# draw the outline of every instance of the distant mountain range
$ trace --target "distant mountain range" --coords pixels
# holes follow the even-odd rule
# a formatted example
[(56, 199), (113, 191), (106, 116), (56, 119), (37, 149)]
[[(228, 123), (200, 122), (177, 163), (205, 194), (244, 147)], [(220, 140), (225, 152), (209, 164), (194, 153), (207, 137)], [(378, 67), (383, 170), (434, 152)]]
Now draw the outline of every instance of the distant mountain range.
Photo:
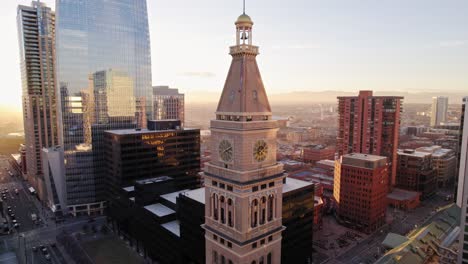
[[(311, 91), (293, 91), (288, 93), (270, 93), (269, 96), (270, 102), (276, 104), (303, 103), (333, 103), (337, 102), (337, 96), (356, 96), (359, 92), (327, 91), (319, 91), (315, 92)], [(431, 104), (433, 96), (445, 96), (449, 97), (449, 104), (461, 104), (463, 96), (468, 96), (468, 88), (466, 92), (448, 92), (440, 93), (429, 91), (431, 92), (405, 92), (399, 91), (395, 92), (387, 91), (378, 91), (374, 92), (374, 95), (381, 96), (404, 96), (404, 103)], [(221, 91), (217, 92), (198, 92), (186, 93), (186, 100), (193, 103), (202, 102), (217, 102), (220, 96)]]

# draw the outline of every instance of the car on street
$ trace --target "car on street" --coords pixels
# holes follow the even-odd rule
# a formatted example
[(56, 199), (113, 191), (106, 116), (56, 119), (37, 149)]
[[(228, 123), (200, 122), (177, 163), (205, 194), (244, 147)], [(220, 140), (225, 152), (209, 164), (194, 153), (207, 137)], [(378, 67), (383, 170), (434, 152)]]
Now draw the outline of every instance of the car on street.
[(47, 247), (46, 247), (43, 245), (41, 245), (40, 248), (42, 253), (44, 254), (48, 254), (48, 252)]
[(44, 256), (46, 260), (50, 261), (51, 259), (50, 255), (49, 254), (45, 254), (45, 256)]
[(37, 247), (32, 247), (33, 252), (37, 252)]
[(19, 190), (17, 188), (14, 190), (16, 195), (19, 195)]
[(15, 227), (13, 228), (19, 228), (20, 226), (20, 224), (19, 223), (15, 223), (13, 226)]

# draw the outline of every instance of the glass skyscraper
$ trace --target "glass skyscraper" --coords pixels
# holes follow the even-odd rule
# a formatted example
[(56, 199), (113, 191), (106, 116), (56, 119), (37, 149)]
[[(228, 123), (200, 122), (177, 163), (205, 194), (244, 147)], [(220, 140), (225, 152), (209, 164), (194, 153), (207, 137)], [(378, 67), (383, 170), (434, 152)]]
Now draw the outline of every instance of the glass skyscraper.
[(68, 205), (70, 212), (76, 215), (102, 213), (105, 206), (105, 176), (103, 144), (103, 135), (105, 130), (127, 128), (146, 127), (146, 120), (152, 118), (152, 98), (150, 44), (146, 0), (56, 0), (57, 22), (56, 20), (57, 81), (60, 100), (60, 111), (59, 134), (61, 143), (64, 147), (65, 169)]
[(34, 0), (30, 6), (19, 5), (17, 11), (18, 35), (19, 40), (22, 86), (23, 121), (24, 121), (27, 179), (30, 184), (36, 189), (40, 199), (43, 200), (46, 194), (41, 156), (41, 149), (56, 146), (59, 140), (57, 128), (57, 99), (55, 85), (55, 72), (54, 68), (55, 54), (55, 13), (48, 7), (44, 4)]

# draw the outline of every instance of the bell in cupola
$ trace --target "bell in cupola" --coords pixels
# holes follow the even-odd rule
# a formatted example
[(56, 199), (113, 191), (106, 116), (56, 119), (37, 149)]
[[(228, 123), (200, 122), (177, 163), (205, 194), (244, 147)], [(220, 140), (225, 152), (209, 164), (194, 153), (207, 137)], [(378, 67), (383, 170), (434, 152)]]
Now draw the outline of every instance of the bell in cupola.
[(243, 32), (241, 38), (243, 40), (247, 40), (248, 38), (247, 34), (245, 33), (247, 32)]

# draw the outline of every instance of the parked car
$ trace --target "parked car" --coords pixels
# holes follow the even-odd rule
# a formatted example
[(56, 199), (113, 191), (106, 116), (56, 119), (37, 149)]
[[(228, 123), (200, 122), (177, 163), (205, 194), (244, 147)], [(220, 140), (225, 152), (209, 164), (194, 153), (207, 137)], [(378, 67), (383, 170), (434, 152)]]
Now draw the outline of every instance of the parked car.
[(45, 254), (45, 256), (44, 256), (46, 260), (50, 261), (51, 259), (50, 255), (49, 254)]
[(37, 252), (38, 251), (37, 247), (32, 247), (33, 252)]
[(19, 223), (15, 223), (14, 226), (14, 228), (19, 228), (20, 226), (20, 224)]

